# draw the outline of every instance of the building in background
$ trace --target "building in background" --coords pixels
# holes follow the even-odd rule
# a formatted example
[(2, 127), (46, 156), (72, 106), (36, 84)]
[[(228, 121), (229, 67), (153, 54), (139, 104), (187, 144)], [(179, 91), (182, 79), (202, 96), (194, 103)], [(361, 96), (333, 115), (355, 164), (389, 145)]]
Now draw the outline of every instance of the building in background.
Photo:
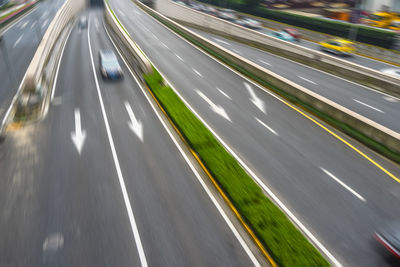
[(400, 0), (361, 0), (360, 7), (361, 9), (371, 11), (369, 12), (383, 11), (400, 12)]

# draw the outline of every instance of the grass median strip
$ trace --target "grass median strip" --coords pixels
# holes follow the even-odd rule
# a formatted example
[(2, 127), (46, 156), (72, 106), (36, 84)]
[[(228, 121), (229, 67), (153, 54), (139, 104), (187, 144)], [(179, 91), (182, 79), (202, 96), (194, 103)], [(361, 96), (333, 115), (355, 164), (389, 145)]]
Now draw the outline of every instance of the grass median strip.
[(143, 75), (151, 90), (168, 115), (182, 134), (188, 143), (198, 155), (203, 163), (227, 195), (243, 217), (257, 235), (277, 263), (281, 266), (329, 266), (329, 264), (292, 223), (278, 207), (266, 197), (260, 188), (199, 120), (184, 104), (171, 88), (164, 85), (163, 78), (155, 69), (152, 75)]

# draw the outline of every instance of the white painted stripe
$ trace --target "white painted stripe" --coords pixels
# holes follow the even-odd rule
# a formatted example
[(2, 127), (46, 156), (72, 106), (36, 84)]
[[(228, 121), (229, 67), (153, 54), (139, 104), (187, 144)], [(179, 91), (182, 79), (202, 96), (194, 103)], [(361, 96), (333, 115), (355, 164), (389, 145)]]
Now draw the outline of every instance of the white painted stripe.
[(192, 68), (192, 69), (198, 76), (203, 77), (201, 73), (196, 70), (197, 69)]
[(164, 43), (161, 44), (166, 48), (169, 49), (169, 47)]
[(240, 55), (241, 53), (241, 52), (235, 49), (233, 49), (233, 53), (234, 51), (235, 53)]
[(269, 66), (273, 66), (271, 64), (263, 60), (259, 60), (260, 63), (261, 61), (261, 63)]
[(399, 102), (399, 100), (393, 97), (387, 96), (383, 96), (383, 99), (389, 102), (395, 103)]
[(129, 198), (120, 166), (114, 143), (109, 124), (100, 90), (93, 58), (93, 55), (90, 40), (90, 27), (88, 27), (88, 39), (89, 49), (94, 78), (96, 86), (102, 113), (106, 128), (107, 134), (109, 141), (114, 162), (116, 169), (126, 208), (130, 222), (133, 234), (141, 263), (142, 267), (146, 267), (148, 266), (144, 250), (141, 241), (139, 233)]
[(317, 83), (313, 82), (313, 81), (298, 75), (297, 76), (297, 77), (312, 84), (317, 85)]
[(228, 45), (232, 45), (231, 44), (223, 40), (217, 38), (213, 38), (214, 40), (220, 43)]
[(16, 47), (23, 37), (24, 34), (22, 34), (17, 40), (14, 44), (13, 47), (14, 49)]
[(42, 30), (45, 26), (46, 28), (47, 22), (48, 24), (48, 20), (47, 18), (43, 24), (42, 24), (41, 28)]
[(36, 24), (38, 22), (34, 21), (31, 25), (31, 27), (29, 28), (33, 29), (33, 28)]
[(271, 132), (276, 135), (279, 136), (277, 132), (266, 124), (256, 117), (254, 118), (263, 126)]
[(183, 62), (185, 61), (177, 54), (175, 54), (176, 57)]
[(29, 22), (30, 21), (26, 21), (21, 25), (21, 29), (24, 29), (26, 27)]
[(356, 99), (354, 99), (352, 100), (360, 104), (372, 109), (382, 113), (386, 113), (385, 112), (379, 109), (365, 103)]
[[(207, 186), (196, 169), (171, 132), (163, 120), (158, 113), (157, 109), (147, 95), (145, 90), (142, 86), (121, 54), (118, 48), (113, 41), (109, 35), (111, 41), (118, 52), (124, 63), (137, 83), (145, 97), (149, 103), (155, 113), (155, 114), (176, 146), (188, 165), (207, 194), (228, 226), (242, 247), (253, 263), (253, 265), (257, 267), (261, 266), (260, 264), (254, 255), (233, 224)], [(106, 30), (107, 34), (108, 34), (107, 28)]]
[(329, 176), (342, 186), (349, 191), (358, 198), (364, 202), (366, 202), (365, 198), (363, 197), (354, 190), (348, 186), (343, 182), (331, 173), (322, 167), (319, 168), (323, 171), (323, 172)]
[(230, 100), (232, 100), (230, 96), (220, 89), (218, 88), (216, 89), (223, 95)]

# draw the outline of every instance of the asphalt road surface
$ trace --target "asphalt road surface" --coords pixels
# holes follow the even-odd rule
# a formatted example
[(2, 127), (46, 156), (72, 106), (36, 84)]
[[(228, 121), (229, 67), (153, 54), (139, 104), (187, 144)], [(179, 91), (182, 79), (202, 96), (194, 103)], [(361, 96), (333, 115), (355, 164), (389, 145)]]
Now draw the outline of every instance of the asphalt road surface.
[(296, 109), (275, 96), (258, 87), (209, 57), (180, 38), (150, 17), (128, 0), (112, 0), (110, 3), (123, 25), (156, 66), (166, 77), (185, 101), (242, 162), (246, 169), (254, 173), (260, 180), (260, 185), (271, 190), (294, 215), (315, 237), (331, 255), (330, 259), (345, 266), (391, 266), (383, 253), (379, 250), (373, 237), (374, 231), (383, 223), (397, 218), (400, 211), (400, 167), (376, 155), (361, 145)]
[[(1, 266), (249, 266), (263, 264), (259, 263), (216, 200), (210, 196), (199, 175), (189, 164), (162, 124), (139, 85), (119, 58), (125, 76), (122, 81), (111, 82), (101, 78), (98, 59), (99, 50), (113, 47), (105, 31), (102, 10), (92, 10), (85, 14), (89, 19), (88, 29), (80, 29), (74, 26), (65, 48), (61, 63), (53, 101), (44, 120), (21, 128), (14, 127), (0, 146), (0, 161), (1, 177), (0, 196)], [(133, 131), (139, 122), (142, 126), (143, 135)]]

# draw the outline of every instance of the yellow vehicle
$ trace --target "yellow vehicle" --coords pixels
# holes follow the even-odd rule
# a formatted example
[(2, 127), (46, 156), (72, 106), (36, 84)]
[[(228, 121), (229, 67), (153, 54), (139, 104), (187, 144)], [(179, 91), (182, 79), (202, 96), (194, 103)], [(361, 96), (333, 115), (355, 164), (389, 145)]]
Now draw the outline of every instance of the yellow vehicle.
[(371, 14), (370, 14), (368, 19), (365, 20), (366, 24), (370, 26), (378, 27), (383, 28), (387, 28), (391, 23), (393, 19), (394, 21), (397, 17), (397, 15), (396, 13), (388, 12), (375, 12)]
[(392, 20), (389, 26), (388, 25), (388, 29), (394, 30), (396, 31), (400, 31), (400, 18), (396, 20)]
[(329, 52), (337, 55), (344, 56), (351, 56), (356, 50), (356, 49), (353, 42), (343, 39), (332, 39), (319, 43), (320, 46), (320, 50), (323, 51)]

